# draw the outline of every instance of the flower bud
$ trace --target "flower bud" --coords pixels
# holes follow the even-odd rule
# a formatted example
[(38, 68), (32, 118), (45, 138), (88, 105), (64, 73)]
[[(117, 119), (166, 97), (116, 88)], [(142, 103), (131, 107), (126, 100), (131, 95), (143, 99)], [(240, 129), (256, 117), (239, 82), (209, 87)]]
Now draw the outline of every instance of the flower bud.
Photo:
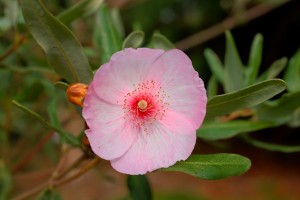
[(81, 83), (74, 83), (76, 84), (71, 84), (68, 88), (66, 92), (67, 96), (68, 96), (68, 100), (72, 103), (76, 105), (83, 106), (83, 101), (86, 95), (86, 94), (88, 87), (89, 86)]

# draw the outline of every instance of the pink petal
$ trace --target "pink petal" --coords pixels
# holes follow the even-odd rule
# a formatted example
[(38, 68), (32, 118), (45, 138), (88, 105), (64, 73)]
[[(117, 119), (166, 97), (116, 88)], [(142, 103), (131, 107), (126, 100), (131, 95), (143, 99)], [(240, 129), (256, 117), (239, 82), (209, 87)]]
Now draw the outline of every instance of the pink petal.
[(122, 51), (120, 51), (114, 54), (109, 62), (109, 63), (102, 65), (95, 75), (92, 84), (97, 86), (94, 88), (97, 88), (96, 92), (98, 96), (111, 103), (117, 104), (123, 100), (124, 95), (133, 90), (136, 85), (142, 82), (147, 74), (147, 71), (151, 68), (150, 65), (164, 52), (163, 50), (142, 48), (138, 49), (131, 49), (129, 48)]
[(207, 101), (206, 92), (203, 81), (199, 78), (198, 74), (194, 69), (192, 65), (191, 61), (182, 51), (175, 49), (166, 52), (162, 55), (153, 63), (151, 67), (151, 71), (148, 73), (148, 77), (157, 77), (156, 80), (160, 82), (162, 88), (169, 97), (167, 102), (170, 104), (169, 108), (177, 113), (186, 117), (186, 119), (190, 120), (193, 125), (195, 129), (198, 129), (202, 123), (203, 120), (206, 113), (206, 105)]
[(86, 134), (88, 138), (92, 148), (95, 154), (104, 159), (113, 159), (118, 157), (124, 154), (132, 144), (135, 139), (137, 134), (131, 126), (130, 127), (131, 123), (123, 119), (124, 114), (121, 106), (109, 103), (100, 99), (96, 94), (95, 96), (94, 86), (90, 86), (88, 93), (84, 101), (83, 113), (82, 114), (86, 121), (88, 126), (90, 129), (86, 130)]
[(175, 164), (178, 161), (187, 159), (190, 155), (194, 147), (196, 140), (196, 132), (191, 123), (179, 115), (173, 112), (168, 111), (165, 116), (163, 121), (159, 121), (147, 126), (147, 132), (141, 132), (138, 138), (124, 155), (119, 158), (111, 160), (112, 167), (122, 173), (130, 174), (134, 175), (139, 174), (144, 174), (160, 168), (165, 168)]

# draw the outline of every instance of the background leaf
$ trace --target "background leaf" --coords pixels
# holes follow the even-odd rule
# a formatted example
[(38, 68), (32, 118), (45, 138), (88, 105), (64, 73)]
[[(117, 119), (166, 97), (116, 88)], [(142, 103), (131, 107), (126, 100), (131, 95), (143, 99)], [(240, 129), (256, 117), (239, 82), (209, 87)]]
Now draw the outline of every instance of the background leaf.
[(200, 155), (194, 155), (190, 156), (187, 160), (178, 162), (174, 165), (168, 168), (162, 169), (160, 170), (164, 171), (178, 171), (186, 173), (199, 178), (212, 180), (219, 179), (228, 178), (226, 177), (241, 175), (249, 169), (251, 165), (251, 161), (247, 158), (239, 155), (233, 154), (228, 154), (220, 153), (222, 154)]
[(208, 99), (212, 98), (212, 97), (217, 95), (218, 90), (218, 86), (217, 79), (214, 75), (212, 75), (209, 80), (207, 87), (207, 93)]
[(251, 107), (261, 103), (269, 99), (279, 93), (283, 91), (286, 87), (285, 82), (279, 79), (270, 80), (258, 83), (238, 91), (226, 94), (216, 96), (209, 100), (207, 106), (207, 112), (206, 117), (215, 117), (221, 115), (227, 114), (236, 110)]
[(270, 79), (275, 78), (283, 71), (286, 66), (287, 62), (287, 58), (285, 57), (282, 58), (272, 63), (270, 67), (263, 73), (259, 76), (258, 81), (261, 81)]
[(42, 117), (38, 114), (22, 105), (16, 101), (13, 100), (12, 103), (24, 111), (37, 120), (44, 126), (54, 131), (60, 135), (66, 142), (73, 146), (79, 147), (81, 144), (81, 142), (74, 136), (69, 133), (66, 132), (62, 130), (54, 125), (53, 125), (48, 122)]
[(0, 200), (4, 200), (8, 199), (8, 195), (12, 187), (12, 178), (8, 168), (3, 160), (1, 158), (0, 163)]
[(289, 61), (287, 69), (284, 74), (284, 79), (286, 82), (288, 91), (293, 92), (295, 92), (300, 91), (300, 82), (299, 84), (300, 78), (300, 48)]
[(224, 81), (224, 88), (226, 92), (231, 92), (240, 89), (242, 86), (243, 88), (244, 72), (245, 70), (242, 63), (235, 44), (233, 37), (229, 31), (225, 31), (226, 40), (226, 44), (225, 59), (224, 64), (225, 68)]
[(45, 7), (40, 1), (30, 0), (24, 0), (22, 4), (22, 8), (24, 17), (27, 24), (32, 34), (39, 45), (43, 48), (47, 55), (49, 63), (54, 69), (57, 73), (71, 83), (78, 82), (89, 84), (92, 79), (93, 75), (86, 56), (84, 54), (81, 46), (71, 31), (48, 11)]
[(62, 200), (62, 199), (59, 193), (55, 192), (54, 190), (50, 189), (46, 188), (48, 189), (46, 189), (40, 193), (37, 199), (38, 200)]
[(197, 130), (197, 136), (204, 139), (209, 140), (215, 140), (226, 139), (234, 136), (240, 133), (243, 133), (255, 131), (271, 127), (275, 125), (275, 124), (268, 122), (259, 121), (241, 120), (235, 120), (233, 121), (222, 122), (218, 121), (204, 121), (200, 129)]
[(245, 74), (245, 82), (244, 86), (248, 86), (254, 83), (258, 74), (262, 58), (263, 42), (263, 38), (262, 34), (256, 34), (251, 46), (249, 58), (247, 68)]
[(300, 91), (298, 92), (285, 94), (278, 100), (267, 102), (258, 106), (257, 109), (257, 115), (259, 119), (260, 120), (272, 122), (277, 123), (278, 125), (286, 123), (291, 120), (292, 117), (294, 112), (299, 108), (300, 108)]
[(80, 17), (84, 17), (96, 11), (103, 2), (105, 0), (83, 0), (78, 3), (67, 9), (58, 15), (57, 18), (63, 23), (67, 25), (69, 24), (76, 19)]
[(116, 52), (120, 50), (121, 50), (122, 44), (121, 37), (118, 32), (112, 20), (109, 9), (108, 9), (107, 5), (103, 4), (100, 7), (99, 12), (97, 12), (95, 25), (94, 32), (94, 40), (95, 44), (101, 51), (102, 63), (104, 63), (108, 62), (111, 56)]
[(154, 48), (168, 50), (176, 48), (174, 44), (170, 41), (163, 35), (157, 32), (156, 32), (154, 33), (153, 33), (150, 44), (151, 47)]
[(146, 176), (142, 175), (137, 175), (131, 176), (133, 175), (128, 175), (127, 178), (127, 183), (130, 194), (131, 199), (134, 200), (151, 200), (152, 198), (152, 194), (149, 182), (148, 181)]
[(225, 74), (224, 68), (219, 58), (213, 50), (209, 49), (205, 49), (204, 54), (204, 55), (213, 74), (218, 80), (220, 83), (224, 84), (224, 72)]
[(144, 34), (145, 36), (144, 32), (140, 31), (135, 31), (131, 33), (130, 33), (125, 39), (123, 42), (122, 49), (131, 47), (133, 48), (137, 48), (141, 46), (144, 40)]
[(291, 153), (300, 152), (300, 146), (294, 146), (282, 145), (270, 143), (260, 141), (252, 138), (246, 134), (241, 137), (248, 143), (258, 148), (264, 149), (270, 151), (274, 151), (286, 153)]

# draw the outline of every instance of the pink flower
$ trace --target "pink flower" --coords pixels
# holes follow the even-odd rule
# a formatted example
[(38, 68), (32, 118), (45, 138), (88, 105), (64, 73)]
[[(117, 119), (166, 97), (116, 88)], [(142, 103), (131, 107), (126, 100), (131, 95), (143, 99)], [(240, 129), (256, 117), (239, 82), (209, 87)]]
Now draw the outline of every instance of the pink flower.
[(83, 115), (89, 128), (85, 131), (93, 151), (100, 157), (110, 161), (113, 168), (120, 172), (128, 174), (144, 174), (160, 168), (164, 168), (174, 165), (177, 161), (187, 159), (192, 152), (196, 141), (196, 130), (200, 127), (206, 112), (207, 97), (203, 82), (195, 71), (189, 58), (181, 51), (176, 49), (168, 51), (147, 48), (133, 49), (129, 48), (115, 53), (109, 62), (101, 66), (88, 89), (83, 108)]

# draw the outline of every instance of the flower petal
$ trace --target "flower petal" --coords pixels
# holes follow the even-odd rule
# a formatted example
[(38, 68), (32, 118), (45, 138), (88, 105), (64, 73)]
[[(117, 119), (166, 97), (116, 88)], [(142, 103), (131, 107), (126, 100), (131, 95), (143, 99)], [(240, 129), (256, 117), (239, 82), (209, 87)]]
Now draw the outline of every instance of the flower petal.
[(138, 134), (134, 132), (134, 130), (131, 126), (131, 122), (125, 121), (122, 106), (111, 104), (101, 99), (96, 95), (95, 96), (94, 86), (91, 86), (86, 97), (84, 101), (83, 113), (82, 114), (86, 121), (89, 129), (85, 131), (88, 138), (91, 146), (95, 154), (104, 159), (113, 159), (118, 157), (124, 154), (132, 144)]
[(206, 107), (207, 99), (206, 92), (203, 81), (199, 78), (198, 74), (194, 69), (192, 65), (191, 61), (182, 51), (175, 49), (168, 51), (161, 55), (151, 67), (151, 70), (148, 74), (149, 77), (158, 77), (157, 81), (160, 82), (162, 88), (169, 98), (168, 99), (169, 109), (170, 109), (186, 117), (193, 124), (195, 129), (199, 128), (203, 120), (206, 113)]
[(194, 147), (196, 140), (196, 131), (190, 122), (173, 112), (167, 112), (163, 121), (158, 121), (146, 127), (148, 131), (140, 133), (138, 138), (124, 155), (119, 158), (111, 160), (112, 167), (118, 171), (123, 173), (135, 175), (138, 174), (144, 174), (160, 168), (168, 167), (174, 164), (178, 161), (187, 159), (190, 155)]
[(146, 75), (151, 65), (158, 57), (164, 53), (164, 50), (154, 49), (146, 49), (148, 48), (133, 49), (129, 48), (122, 51), (120, 51), (114, 54), (109, 62), (109, 63), (102, 65), (95, 75), (92, 84), (97, 87), (96, 93), (101, 97), (107, 101), (112, 103), (117, 104), (121, 102), (123, 97), (129, 92), (133, 90), (137, 84), (141, 83)]

